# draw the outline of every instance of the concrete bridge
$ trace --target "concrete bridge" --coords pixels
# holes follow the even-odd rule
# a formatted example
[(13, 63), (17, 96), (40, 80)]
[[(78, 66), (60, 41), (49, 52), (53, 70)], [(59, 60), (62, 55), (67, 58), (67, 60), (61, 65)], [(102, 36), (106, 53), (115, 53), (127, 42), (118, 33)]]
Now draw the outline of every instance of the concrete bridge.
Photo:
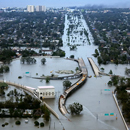
[(34, 95), (34, 93), (32, 92), (35, 92), (26, 86), (19, 84), (14, 83), (9, 81), (0, 80), (0, 83), (4, 83), (3, 82), (7, 84), (15, 87), (20, 88)]
[(88, 58), (89, 61), (91, 66), (92, 66), (92, 68), (95, 74), (95, 76), (99, 76), (99, 73), (101, 73), (99, 69), (95, 63), (92, 58)]
[(122, 77), (124, 76), (117, 75), (113, 74), (115, 75), (111, 74), (108, 74), (100, 71), (96, 64), (95, 63), (92, 58), (88, 58), (88, 59), (93, 70), (95, 74), (95, 76), (105, 75), (106, 76), (117, 76)]
[(65, 104), (66, 100), (68, 97), (69, 96), (76, 90), (82, 86), (85, 82), (87, 78), (88, 73), (87, 70), (86, 66), (82, 58), (81, 58), (77, 60), (76, 60), (79, 64), (79, 65), (81, 72), (81, 78), (68, 89), (63, 93), (65, 94), (60, 95), (59, 102), (59, 109), (63, 115), (67, 115), (65, 114), (69, 113), (66, 108)]
[(43, 103), (50, 111), (59, 121), (59, 117), (57, 113), (45, 102), (43, 102)]

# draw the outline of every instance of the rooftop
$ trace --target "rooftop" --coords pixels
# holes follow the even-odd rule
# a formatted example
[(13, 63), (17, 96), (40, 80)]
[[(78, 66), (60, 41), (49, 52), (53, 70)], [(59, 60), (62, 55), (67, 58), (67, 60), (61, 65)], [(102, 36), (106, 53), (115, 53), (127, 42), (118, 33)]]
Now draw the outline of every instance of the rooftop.
[(38, 86), (39, 89), (51, 88), (54, 88), (54, 86)]

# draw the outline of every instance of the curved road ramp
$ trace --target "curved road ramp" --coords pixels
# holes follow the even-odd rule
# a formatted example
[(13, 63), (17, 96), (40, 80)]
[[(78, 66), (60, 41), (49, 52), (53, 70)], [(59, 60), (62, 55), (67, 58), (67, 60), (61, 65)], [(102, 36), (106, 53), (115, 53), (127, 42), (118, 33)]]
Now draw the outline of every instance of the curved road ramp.
[(86, 66), (82, 58), (81, 58), (77, 60), (81, 71), (81, 78), (68, 89), (63, 93), (65, 94), (60, 95), (59, 102), (59, 109), (63, 115), (67, 115), (65, 114), (69, 113), (66, 108), (65, 104), (66, 100), (68, 97), (69, 96), (76, 90), (82, 86), (86, 81), (88, 73), (87, 70)]

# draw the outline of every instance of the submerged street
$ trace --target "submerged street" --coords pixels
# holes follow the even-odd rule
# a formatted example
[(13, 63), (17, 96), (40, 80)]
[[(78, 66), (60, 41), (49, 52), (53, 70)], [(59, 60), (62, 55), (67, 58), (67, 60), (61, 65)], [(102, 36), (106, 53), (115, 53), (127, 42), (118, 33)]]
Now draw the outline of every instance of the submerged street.
[[(99, 68), (99, 69), (103, 67), (105, 69), (104, 72), (107, 73), (112, 69), (113, 73), (119, 75), (125, 76), (124, 72), (127, 65), (121, 65), (115, 66), (114, 64), (104, 65), (98, 66), (97, 59), (92, 56), (98, 47), (93, 44), (93, 39), (88, 27), (82, 15), (80, 21), (77, 16), (73, 19), (77, 23), (79, 20), (81, 26), (74, 29), (76, 31), (86, 29), (88, 33), (88, 37), (90, 41), (90, 44), (85, 35), (81, 37), (79, 32), (75, 34), (72, 30), (72, 33), (68, 36), (67, 32), (70, 22), (67, 18), (67, 14), (65, 17), (65, 23), (64, 34), (62, 38), (63, 42), (63, 46), (62, 49), (66, 52), (66, 57), (70, 57), (70, 55), (74, 55), (74, 59), (83, 58), (88, 72), (88, 76), (92, 76), (92, 78), (88, 78), (85, 84), (81, 88), (76, 91), (67, 99), (66, 103), (66, 107), (67, 107), (74, 102), (78, 102), (83, 105), (83, 110), (80, 115), (74, 115), (74, 116), (67, 114), (65, 118), (59, 111), (58, 106), (59, 97), (63, 92), (63, 80), (51, 80), (47, 85), (45, 81), (41, 81), (37, 79), (34, 79), (24, 76), (20, 81), (17, 77), (20, 75), (24, 75), (23, 73), (27, 71), (31, 72), (31, 76), (34, 76), (38, 71), (39, 77), (43, 74), (50, 75), (50, 71), (56, 71), (60, 69), (66, 69), (75, 71), (75, 69), (78, 65), (76, 62), (63, 59), (64, 58), (46, 58), (47, 61), (45, 66), (40, 66), (40, 61), (41, 57), (37, 57), (37, 64), (31, 66), (25, 65), (21, 65), (19, 60), (14, 60), (11, 64), (10, 68), (10, 73), (5, 73), (3, 77), (0, 78), (1, 80), (4, 79), (8, 81), (14, 82), (22, 84), (36, 88), (41, 85), (44, 86), (48, 85), (52, 85), (55, 87), (56, 95), (56, 99), (45, 99), (45, 101), (59, 116), (60, 122), (51, 114), (51, 119), (49, 123), (43, 127), (45, 129), (54, 130), (63, 130), (63, 128), (66, 130), (80, 130), (78, 129), (85, 130), (124, 130), (126, 129), (123, 122), (116, 105), (112, 95), (112, 91), (116, 88), (112, 87), (110, 88), (107, 84), (111, 77), (106, 76), (98, 77), (93, 77), (95, 75), (87, 58), (92, 57), (94, 61)], [(14, 126), (14, 119), (5, 119), (0, 118), (0, 125), (7, 120), (10, 124), (3, 129), (8, 130), (13, 130), (17, 129), (21, 130), (26, 129), (31, 130), (35, 130), (34, 123), (34, 119), (29, 119), (28, 125), (24, 123), (24, 119), (21, 119), (21, 126)], [(76, 50), (70, 51), (70, 47), (68, 46), (68, 42), (73, 45), (76, 44), (80, 44)], [(114, 116), (105, 116), (105, 113), (114, 113)], [(79, 80), (77, 79), (71, 79), (72, 84)], [(105, 89), (110, 89), (109, 92), (103, 90)], [(37, 121), (43, 121), (42, 117)], [(43, 129), (40, 126), (39, 130)], [(71, 25), (73, 21), (71, 18)]]

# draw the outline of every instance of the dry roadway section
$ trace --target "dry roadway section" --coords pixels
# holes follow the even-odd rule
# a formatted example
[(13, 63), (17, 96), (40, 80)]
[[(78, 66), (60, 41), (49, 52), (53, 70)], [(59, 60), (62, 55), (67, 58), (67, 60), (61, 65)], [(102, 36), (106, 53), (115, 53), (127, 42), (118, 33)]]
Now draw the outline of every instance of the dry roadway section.
[(63, 93), (65, 94), (60, 95), (59, 102), (59, 109), (63, 115), (67, 115), (65, 114), (69, 113), (66, 108), (65, 104), (66, 100), (68, 97), (70, 95), (77, 89), (81, 87), (85, 82), (87, 78), (88, 73), (87, 70), (86, 66), (82, 58), (77, 59), (79, 60), (74, 60), (78, 62), (80, 70), (81, 70), (81, 78), (68, 89)]
[(88, 58), (89, 61), (95, 74), (95, 76), (99, 76), (100, 71), (96, 64), (94, 62), (92, 58)]

